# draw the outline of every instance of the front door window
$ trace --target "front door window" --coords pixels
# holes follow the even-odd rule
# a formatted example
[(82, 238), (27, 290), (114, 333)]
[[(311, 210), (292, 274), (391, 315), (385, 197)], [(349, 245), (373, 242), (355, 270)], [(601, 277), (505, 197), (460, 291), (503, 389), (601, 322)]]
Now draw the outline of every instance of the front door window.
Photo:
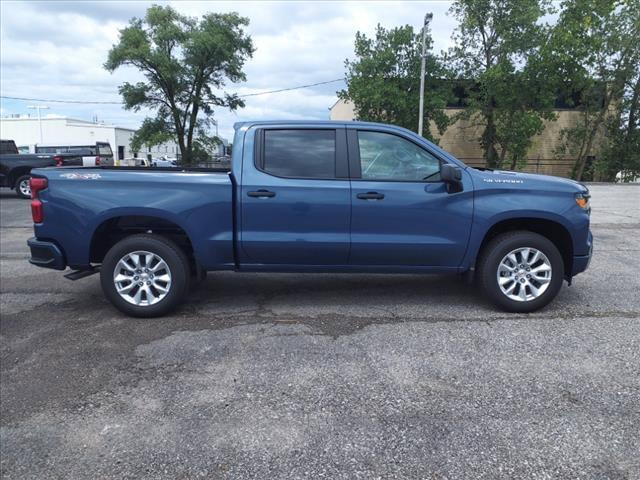
[(358, 131), (358, 138), (361, 166), (361, 176), (362, 180), (381, 181), (408, 181), (412, 182), (435, 181), (440, 181), (440, 161), (435, 157), (422, 148), (409, 141), (395, 135), (381, 132), (367, 131)]

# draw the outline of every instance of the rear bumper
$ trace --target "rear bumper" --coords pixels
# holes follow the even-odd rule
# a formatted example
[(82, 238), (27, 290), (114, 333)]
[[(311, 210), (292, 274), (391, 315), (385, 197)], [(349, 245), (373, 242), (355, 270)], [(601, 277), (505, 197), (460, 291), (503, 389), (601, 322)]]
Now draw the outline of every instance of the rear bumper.
[(35, 237), (31, 237), (27, 242), (31, 252), (31, 257), (28, 261), (34, 265), (45, 268), (49, 268), (59, 270), (64, 270), (66, 267), (66, 261), (64, 255), (59, 247), (55, 243), (46, 241), (40, 241)]
[(593, 238), (591, 232), (589, 232), (588, 237), (588, 255), (574, 256), (573, 258), (573, 262), (572, 277), (580, 273), (585, 271), (588, 267), (590, 263), (592, 255), (593, 245)]

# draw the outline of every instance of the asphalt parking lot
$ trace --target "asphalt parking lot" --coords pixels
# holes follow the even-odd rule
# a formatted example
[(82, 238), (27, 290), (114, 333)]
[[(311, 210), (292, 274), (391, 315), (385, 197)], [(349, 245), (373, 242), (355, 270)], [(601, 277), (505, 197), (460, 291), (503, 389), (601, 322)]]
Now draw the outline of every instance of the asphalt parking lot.
[(103, 299), (97, 275), (71, 283), (59, 273), (29, 266), (25, 241), (32, 233), (27, 201), (18, 200), (7, 190), (0, 192), (0, 384), (0, 473), (3, 478), (443, 478), (640, 478), (640, 186), (592, 185), (594, 257), (589, 270), (564, 287), (552, 306), (532, 315), (510, 315), (495, 311), (470, 286), (452, 277), (405, 275), (325, 275), (212, 273), (181, 309), (168, 318), (142, 320), (123, 317)]

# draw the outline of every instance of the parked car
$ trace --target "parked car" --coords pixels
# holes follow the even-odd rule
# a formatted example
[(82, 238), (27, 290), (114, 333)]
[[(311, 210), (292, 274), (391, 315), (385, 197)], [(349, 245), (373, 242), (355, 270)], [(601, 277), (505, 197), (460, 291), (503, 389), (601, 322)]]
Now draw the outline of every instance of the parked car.
[(156, 158), (152, 159), (151, 164), (154, 167), (177, 167), (177, 160), (174, 160), (162, 158)]
[(150, 167), (152, 166), (152, 162), (146, 158), (142, 157), (144, 158), (134, 158), (134, 166), (143, 167)]
[(71, 146), (67, 145), (59, 146), (36, 146), (36, 153), (62, 154), (63, 153), (70, 153), (81, 156), (83, 161), (82, 166), (114, 166), (114, 156), (109, 142), (97, 142), (93, 145), (85, 145)]
[(129, 315), (148, 317), (162, 315), (178, 305), (202, 272), (217, 270), (288, 272), (474, 273), (480, 288), (495, 305), (509, 312), (530, 312), (545, 306), (556, 296), (562, 285), (587, 268), (592, 250), (588, 188), (574, 181), (542, 175), (473, 169), (413, 132), (397, 127), (372, 122), (252, 122), (236, 124), (231, 169), (181, 169), (177, 171), (109, 168), (34, 170), (32, 182), (35, 237), (28, 240), (32, 265), (73, 271), (68, 277), (76, 279), (99, 270), (104, 294), (117, 308)]
[(42, 155), (38, 154), (20, 154), (13, 140), (0, 140), (0, 187), (15, 189), (17, 195), (21, 198), (31, 198), (31, 193), (29, 183), (30, 173), (33, 168), (37, 168), (53, 166), (82, 166), (82, 160), (80, 156), (73, 154)]
[(633, 171), (625, 170), (617, 172), (615, 180), (616, 183), (640, 183), (640, 175)]

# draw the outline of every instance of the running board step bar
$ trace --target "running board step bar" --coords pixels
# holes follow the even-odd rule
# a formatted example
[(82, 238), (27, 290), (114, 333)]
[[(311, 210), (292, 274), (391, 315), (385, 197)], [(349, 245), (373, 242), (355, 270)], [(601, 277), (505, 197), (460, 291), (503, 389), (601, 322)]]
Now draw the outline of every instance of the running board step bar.
[(81, 279), (89, 276), (99, 272), (100, 271), (99, 267), (91, 267), (91, 268), (80, 270), (73, 271), (63, 276), (68, 279), (73, 281)]

